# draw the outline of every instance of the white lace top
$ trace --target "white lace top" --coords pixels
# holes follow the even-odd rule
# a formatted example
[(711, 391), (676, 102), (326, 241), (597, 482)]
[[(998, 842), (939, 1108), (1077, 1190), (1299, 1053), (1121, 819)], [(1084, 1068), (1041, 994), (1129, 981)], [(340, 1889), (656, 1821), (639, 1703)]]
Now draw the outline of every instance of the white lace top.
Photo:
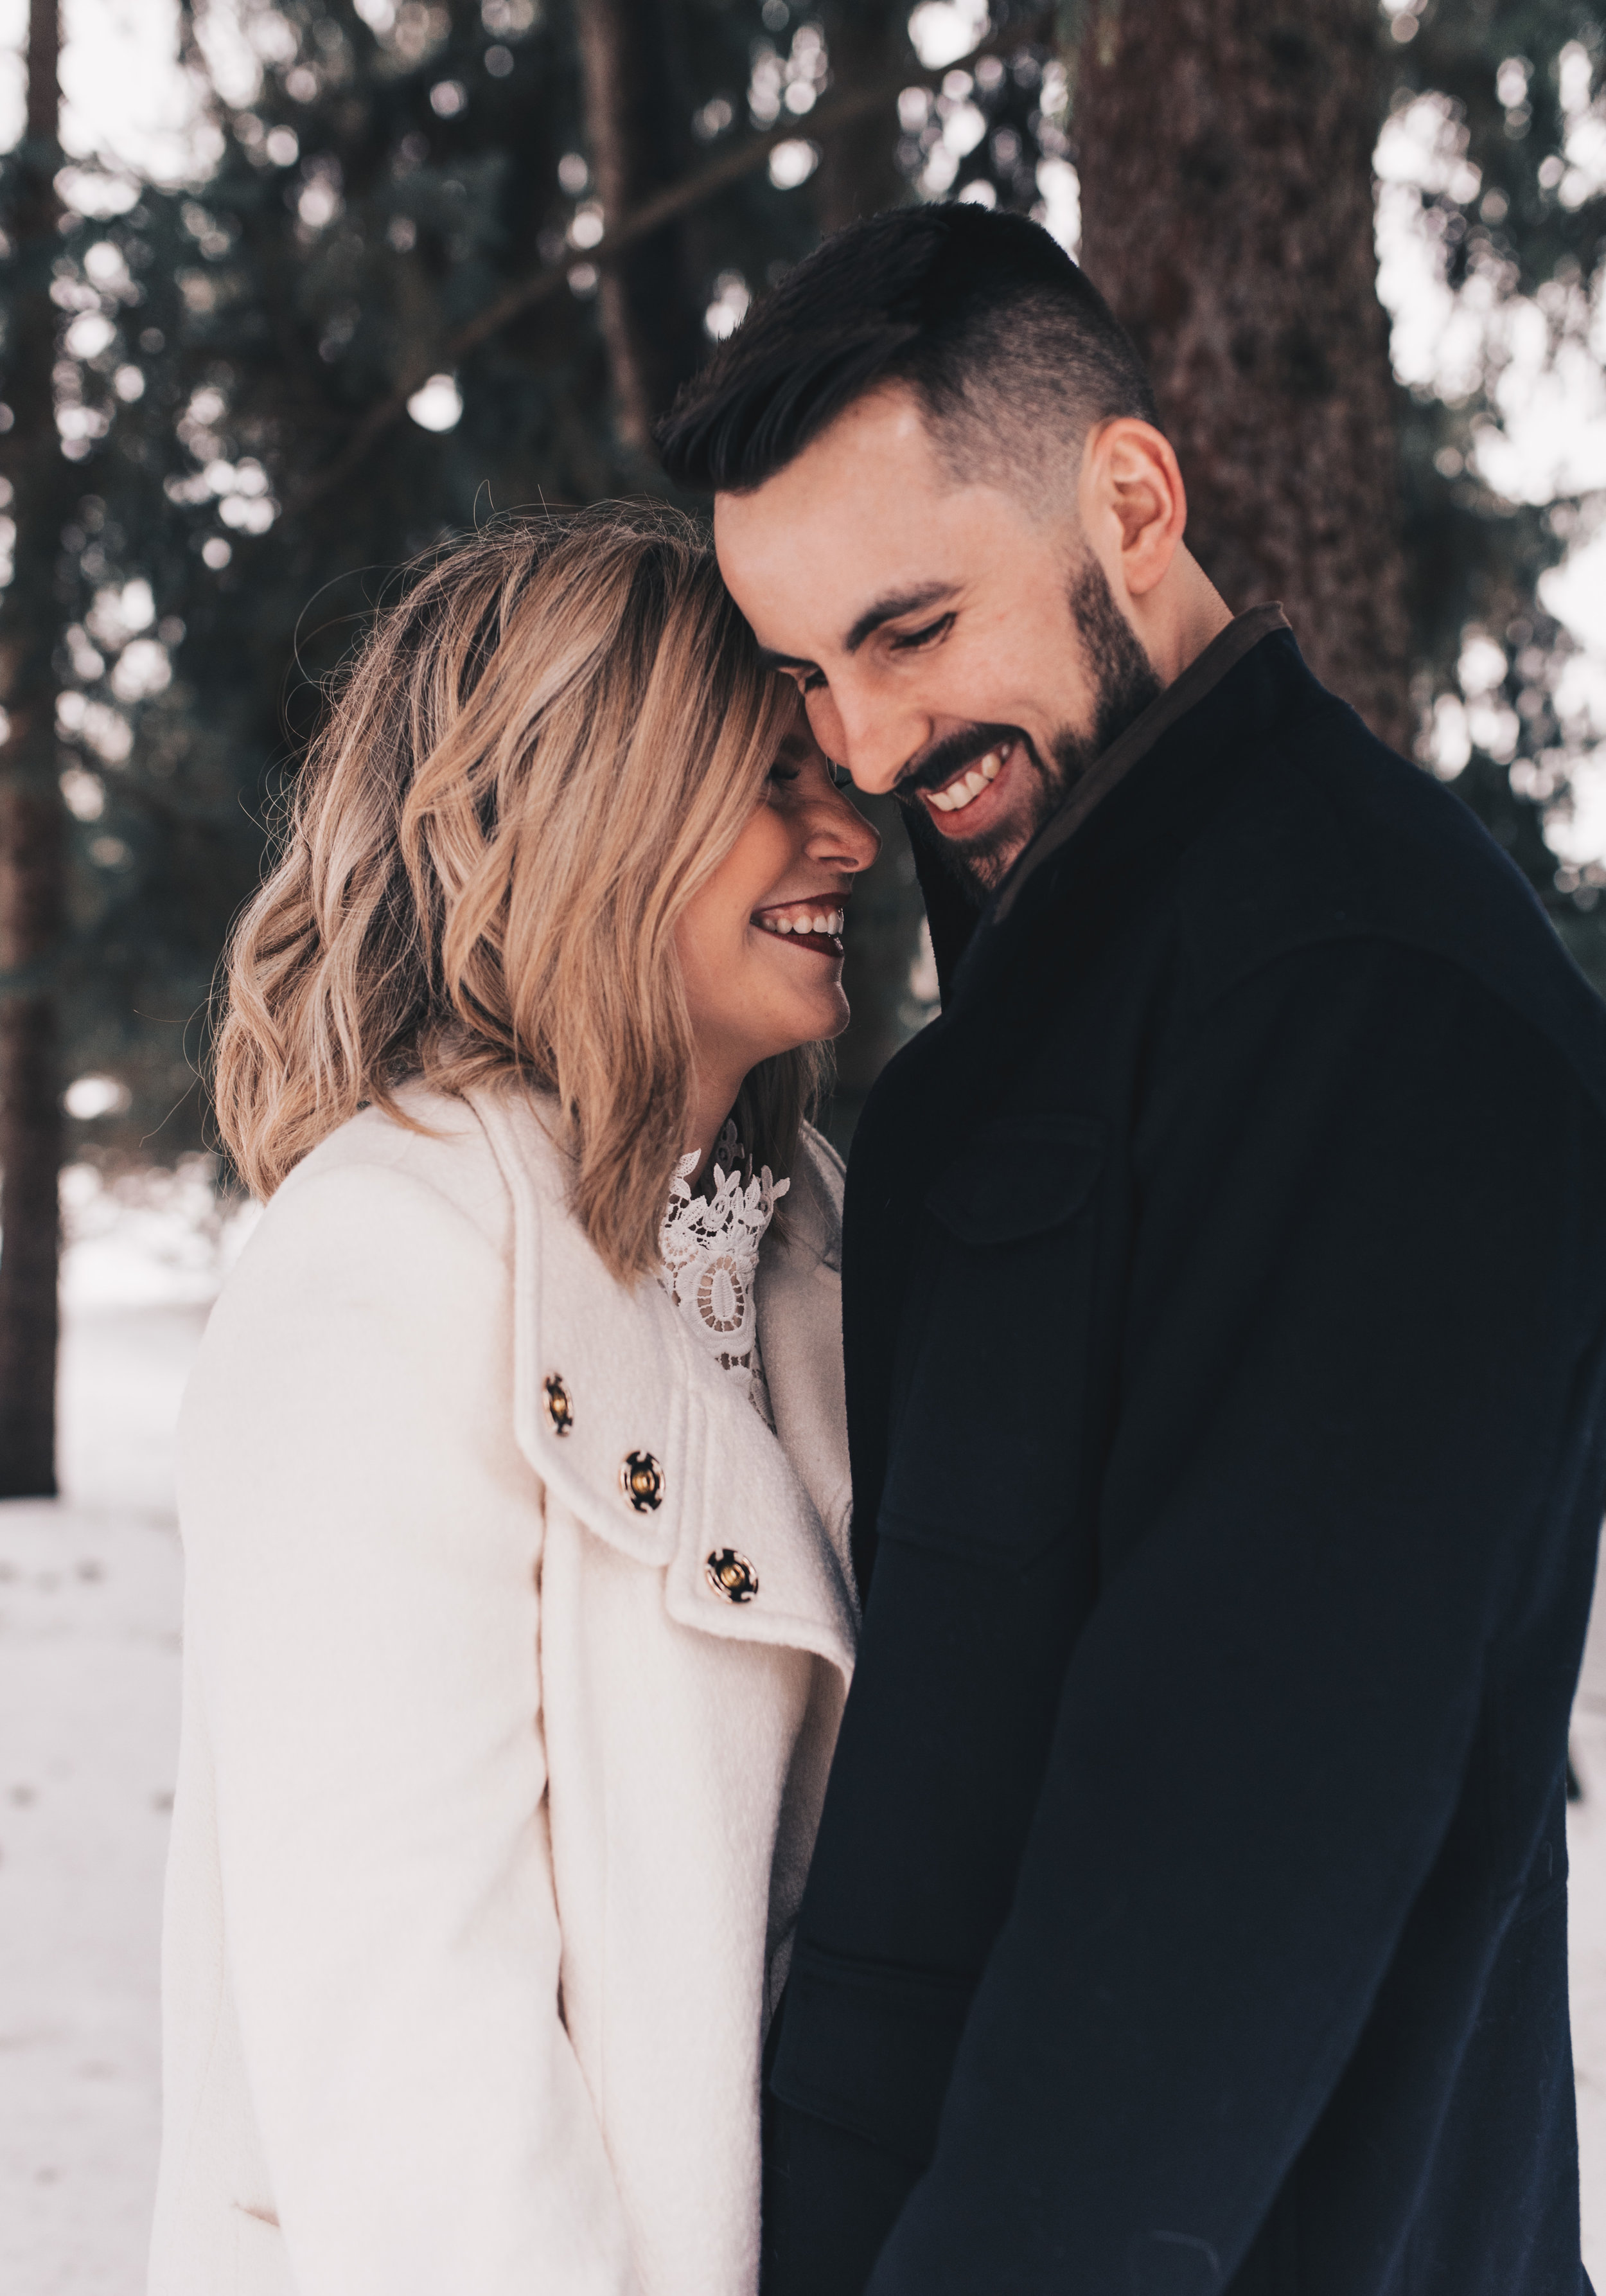
[(774, 1205), (790, 1189), (790, 1180), (774, 1181), (767, 1166), (743, 1183), (741, 1170), (750, 1166), (732, 1123), (726, 1123), (714, 1151), (712, 1193), (692, 1197), (689, 1181), (701, 1159), (695, 1149), (679, 1160), (660, 1237), (660, 1280), (711, 1368), (719, 1376), (738, 1380), (748, 1400), (773, 1429), (774, 1420), (759, 1355), (754, 1293), (760, 1244), (773, 1217)]

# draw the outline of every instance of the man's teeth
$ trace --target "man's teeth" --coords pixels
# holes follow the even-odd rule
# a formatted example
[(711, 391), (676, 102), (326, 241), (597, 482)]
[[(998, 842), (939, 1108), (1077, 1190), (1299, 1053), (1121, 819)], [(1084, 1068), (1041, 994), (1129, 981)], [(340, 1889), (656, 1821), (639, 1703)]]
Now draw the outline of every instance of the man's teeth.
[(779, 913), (760, 913), (758, 921), (766, 929), (780, 934), (801, 933), (836, 937), (841, 936), (845, 921), (843, 909), (838, 908), (831, 911), (810, 914), (790, 915)]
[(990, 783), (996, 780), (1002, 768), (1003, 761), (998, 750), (991, 750), (963, 775), (941, 790), (930, 792), (931, 802), (938, 810), (948, 811), (962, 809), (972, 802)]

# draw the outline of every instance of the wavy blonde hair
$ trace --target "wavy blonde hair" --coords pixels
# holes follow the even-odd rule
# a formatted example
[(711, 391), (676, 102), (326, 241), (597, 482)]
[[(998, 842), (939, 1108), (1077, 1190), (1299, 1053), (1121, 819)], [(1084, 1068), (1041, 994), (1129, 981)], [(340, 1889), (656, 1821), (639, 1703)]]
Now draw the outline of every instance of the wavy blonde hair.
[[(489, 1082), (519, 1079), (551, 1092), (573, 1165), (572, 1205), (602, 1259), (622, 1279), (651, 1267), (673, 1169), (688, 1140), (693, 1044), (673, 935), (689, 900), (728, 853), (760, 798), (796, 701), (763, 667), (698, 528), (669, 511), (613, 505), (567, 517), (505, 519), (412, 570), (400, 601), (382, 610), (340, 681), (296, 782), (278, 859), (232, 933), (214, 1061), (216, 1112), (225, 1145), (248, 1185), (266, 1197), (323, 1137), (368, 1103), (406, 1123), (394, 1094), (412, 1078), (457, 1096)], [(785, 1171), (825, 1065), (823, 1047), (807, 1046), (763, 1063), (745, 1082), (736, 1119), (754, 1160)]]

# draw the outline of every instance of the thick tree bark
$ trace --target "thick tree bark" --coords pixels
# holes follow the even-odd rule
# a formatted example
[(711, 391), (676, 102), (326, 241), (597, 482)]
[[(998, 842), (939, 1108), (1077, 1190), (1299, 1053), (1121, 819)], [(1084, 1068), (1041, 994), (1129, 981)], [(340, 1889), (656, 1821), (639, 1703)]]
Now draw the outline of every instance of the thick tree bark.
[(75, 490), (56, 436), (52, 375), (57, 314), (49, 294), (51, 264), (58, 244), (53, 175), (59, 165), (58, 0), (32, 0), (29, 20), (27, 140), (18, 158), (18, 193), (11, 218), (15, 294), (9, 317), (4, 396), (14, 420), (0, 439), (0, 472), (10, 481), (16, 532), (15, 573), (0, 605), (0, 694), (8, 726), (0, 748), (0, 974), (12, 976), (0, 989), (0, 1496), (51, 1495), (54, 1489), (54, 1398), (58, 1332), (59, 1176), (63, 1141), (55, 1003), (46, 975), (64, 928), (64, 823), (55, 767), (53, 652), (58, 640), (57, 561), (66, 506)]
[(1381, 103), (1375, 0), (1304, 0), (1299, 10), (1241, 0), (1129, 0), (1098, 12), (1080, 53), (1074, 129), (1081, 184), (1084, 262), (1143, 352), (1189, 492), (1188, 544), (1234, 610), (1279, 597), (1316, 675), (1356, 706), (1379, 735), (1408, 752), (1415, 725), (1408, 691), (1405, 578), (1397, 503), (1395, 404), (1386, 321), (1377, 298), (1372, 162)]
[[(688, 174), (695, 158), (689, 128), (691, 101), (684, 78), (674, 0), (586, 0), (576, 12), (591, 169), (605, 226), (615, 226), (659, 190)], [(651, 425), (709, 348), (702, 328), (704, 301), (692, 225), (683, 217), (604, 266), (599, 286), (599, 316), (609, 357), (619, 437), (630, 453), (645, 457), (651, 453)]]
[[(811, 184), (814, 210), (823, 234), (834, 232), (855, 219), (904, 203), (909, 190), (895, 161), (898, 128), (896, 103), (889, 100), (883, 110), (871, 112), (823, 141), (820, 163)], [(906, 4), (887, 5), (887, 0), (827, 0), (815, 12), (824, 31), (834, 91), (872, 85), (910, 53)], [(807, 115), (799, 127), (807, 134)]]

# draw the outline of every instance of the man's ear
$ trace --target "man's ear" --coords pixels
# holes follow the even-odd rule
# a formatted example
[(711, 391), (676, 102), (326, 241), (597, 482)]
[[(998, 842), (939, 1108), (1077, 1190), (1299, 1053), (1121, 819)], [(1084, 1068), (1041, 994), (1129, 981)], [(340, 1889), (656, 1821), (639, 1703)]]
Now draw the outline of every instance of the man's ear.
[(1184, 533), (1187, 513), (1185, 489), (1174, 450), (1160, 430), (1140, 419), (1122, 416), (1105, 422), (1090, 434), (1085, 452), (1079, 492), (1082, 521), (1109, 572), (1119, 574), (1128, 596), (1142, 597), (1155, 588), (1170, 568)]

